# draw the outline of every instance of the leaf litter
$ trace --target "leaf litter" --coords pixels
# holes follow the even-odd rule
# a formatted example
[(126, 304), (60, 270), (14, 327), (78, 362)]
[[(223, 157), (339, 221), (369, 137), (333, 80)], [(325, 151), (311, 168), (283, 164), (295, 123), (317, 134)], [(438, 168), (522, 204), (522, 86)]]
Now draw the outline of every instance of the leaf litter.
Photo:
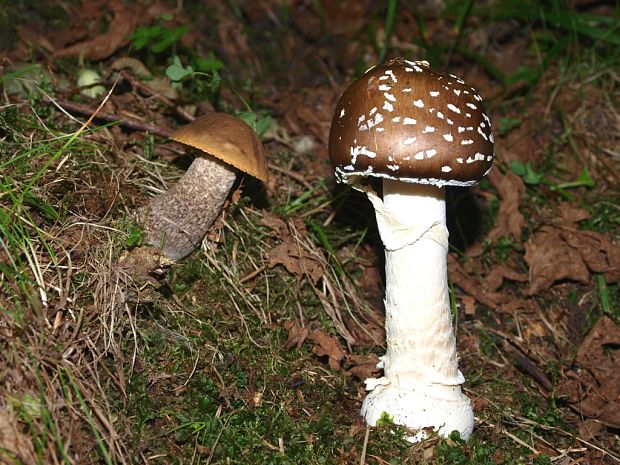
[(605, 316), (598, 320), (581, 344), (572, 364), (558, 390), (559, 395), (566, 396), (573, 407), (582, 415), (611, 428), (620, 428), (620, 325)]
[(603, 274), (608, 282), (618, 283), (620, 278), (620, 248), (602, 234), (594, 231), (584, 231), (577, 229), (577, 222), (589, 218), (589, 213), (564, 203), (559, 206), (560, 217), (550, 224), (546, 224), (539, 228), (525, 245), (526, 252), (524, 258), (529, 266), (529, 294), (536, 294), (548, 290), (554, 283), (564, 280), (570, 280), (586, 283), (590, 281), (590, 272)]
[[(544, 209), (532, 208), (532, 189), (506, 166), (513, 161), (539, 163), (562, 128), (550, 106), (544, 87), (533, 95), (525, 121), (498, 138), (498, 164), (490, 174), (488, 193), (476, 188), (484, 207), (490, 199), (497, 201), (498, 213), (488, 231), (463, 254), (449, 254), (449, 277), (455, 288), (455, 303), (466, 310), (459, 316), (460, 348), (469, 369), (474, 363), (468, 354), (481, 352), (481, 336), (471, 328), (482, 323), (502, 335), (502, 343), (495, 344), (496, 357), (482, 356), (477, 363), (490, 372), (501, 365), (501, 375), (525, 389), (514, 367), (549, 391), (552, 386), (577, 415), (563, 414), (585, 439), (594, 440), (602, 447), (614, 447), (613, 430), (618, 428), (619, 340), (617, 318), (600, 317), (587, 332), (586, 317), (596, 306), (592, 274), (601, 275), (610, 287), (620, 281), (620, 262), (617, 233), (601, 232), (582, 228), (591, 213), (579, 208), (583, 203), (561, 200), (542, 185), (538, 191), (545, 199)], [(288, 185), (287, 174), (300, 174), (304, 188), (332, 174), (326, 161), (326, 140), (335, 98), (357, 64), (351, 57), (364, 47), (357, 32), (367, 24), (374, 10), (367, 2), (330, 3), (325, 11), (305, 10), (295, 1), (290, 14), (298, 33), (285, 35), (280, 53), (288, 58), (274, 65), (266, 56), (272, 49), (256, 47), (255, 31), (247, 28), (242, 15), (218, 2), (210, 2), (219, 20), (213, 30), (220, 43), (218, 52), (238, 75), (266, 82), (256, 101), (271, 112), (291, 140), (312, 140), (311, 149), (288, 164), (281, 159), (273, 143), (271, 156), (281, 175), (269, 188), (273, 196), (281, 186), (298, 196), (297, 187)], [(309, 284), (329, 318), (329, 322), (294, 314), (278, 325), (288, 333), (282, 349), (300, 351), (306, 343), (324, 366), (357, 382), (378, 374), (377, 362), (385, 336), (382, 329), (382, 300), (381, 250), (371, 248), (372, 264), (346, 264), (353, 280), (340, 279), (322, 250), (311, 241), (303, 216), (286, 216), (262, 210), (258, 222), (269, 231), (260, 244), (261, 254), (240, 273), (221, 264), (219, 269), (232, 284), (238, 273), (248, 279), (237, 284), (245, 299), (259, 307), (252, 290), (266, 273), (285, 273), (295, 280), (297, 290)], [(134, 309), (161, 304), (171, 312), (181, 311), (180, 297), (165, 298), (160, 290), (169, 288), (165, 272), (175, 267), (150, 250), (138, 247), (113, 259), (107, 257), (98, 262), (93, 302), (89, 308), (102, 321), (102, 330), (93, 334), (107, 348), (100, 354), (113, 358), (117, 373), (111, 379), (124, 394), (134, 365), (144, 370), (142, 359), (128, 357), (125, 336), (139, 334)], [(140, 25), (151, 24), (163, 14), (173, 15), (175, 25), (190, 23), (190, 18), (155, 1), (148, 9), (143, 1), (131, 6), (116, 0), (112, 2), (84, 2), (62, 34), (33, 33), (20, 28), (20, 40), (39, 46), (50, 57), (81, 55), (108, 68), (111, 77), (128, 43), (127, 36)], [(618, 113), (605, 95), (616, 92), (613, 87), (602, 93), (588, 90), (586, 105), (574, 107), (579, 100), (576, 89), (560, 92), (559, 106), (567, 110), (577, 146), (584, 154), (578, 161), (571, 160), (564, 147), (559, 147), (558, 160), (570, 166), (586, 163), (596, 181), (613, 187), (617, 170)], [(167, 82), (150, 90), (169, 99), (155, 101), (151, 92), (126, 78), (131, 88), (112, 96), (106, 108), (120, 119), (128, 114), (168, 131), (180, 122), (169, 117), (186, 111)], [(22, 445), (23, 423), (8, 409), (0, 410), (0, 437), (10, 452), (28, 461), (29, 450)], [(113, 155), (121, 166), (134, 166), (144, 138), (113, 126)], [(275, 1), (248, 4), (239, 1), (240, 11), (264, 28), (283, 32)], [(86, 200), (84, 213), (99, 220), (117, 207), (116, 193), (102, 200)], [(156, 160), (138, 182), (152, 194), (166, 186)], [(527, 61), (527, 42), (498, 27), (495, 32)], [(224, 215), (209, 238), (219, 248), (225, 247), (230, 224)], [(565, 343), (565, 325), (572, 314), (582, 323), (574, 346)], [(436, 38), (448, 36), (444, 19), (430, 15), (427, 33)], [(184, 155), (156, 143), (157, 159), (175, 163)], [(242, 108), (240, 97), (224, 88), (222, 95), (226, 108)], [(499, 86), (486, 76), (480, 78), (484, 95), (499, 94)], [(496, 248), (503, 239), (512, 238), (514, 246), (507, 258), (500, 258)], [(505, 52), (482, 34), (474, 38), (492, 53)], [(63, 334), (80, 325), (63, 315), (57, 330)], [(472, 385), (480, 406), (491, 405), (482, 386)], [(405, 11), (400, 28), (418, 27), (410, 11)], [(543, 354), (551, 354), (561, 373), (555, 379)], [(148, 380), (172, 381), (169, 373), (148, 372)], [(411, 46), (397, 27), (394, 47)], [(143, 73), (138, 59), (127, 65), (135, 78)], [(133, 196), (128, 183), (120, 182), (120, 197)], [(88, 245), (74, 252), (75, 259), (88, 257)], [(143, 194), (126, 201), (129, 206), (145, 201)], [(108, 22), (107, 32), (85, 25)], [(571, 288), (580, 293), (576, 302), (570, 299)], [(455, 67), (469, 73), (469, 67), (456, 61)], [(59, 237), (66, 244), (76, 241), (68, 235)], [(117, 327), (123, 318), (129, 318), (130, 326)], [(358, 463), (356, 453), (343, 463)], [(194, 46), (195, 35), (182, 40)], [(14, 58), (26, 56), (23, 45)], [(506, 63), (506, 70), (514, 70), (515, 62)], [(334, 36), (320, 38), (332, 28)], [(337, 18), (350, 19), (345, 26)], [(375, 56), (368, 45), (365, 54)], [(202, 17), (195, 20), (213, 24)]]

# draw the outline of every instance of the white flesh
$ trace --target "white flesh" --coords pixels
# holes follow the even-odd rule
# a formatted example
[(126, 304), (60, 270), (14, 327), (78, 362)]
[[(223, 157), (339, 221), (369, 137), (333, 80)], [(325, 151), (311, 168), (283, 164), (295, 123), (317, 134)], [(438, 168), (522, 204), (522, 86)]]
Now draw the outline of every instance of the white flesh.
[(373, 426), (385, 411), (395, 423), (404, 425), (419, 432), (408, 439), (415, 442), (427, 436), (422, 428), (431, 427), (445, 437), (456, 429), (465, 440), (472, 433), (474, 418), (469, 399), (462, 392), (460, 386), (465, 380), (458, 368), (455, 339), (452, 327), (447, 277), (448, 238), (445, 220), (444, 189), (432, 186), (384, 180), (383, 201), (371, 193), (367, 193), (375, 208), (379, 230), (386, 249), (386, 291), (385, 302), (387, 351), (383, 358), (384, 378), (370, 379), (366, 382), (369, 393), (362, 406), (362, 416)]

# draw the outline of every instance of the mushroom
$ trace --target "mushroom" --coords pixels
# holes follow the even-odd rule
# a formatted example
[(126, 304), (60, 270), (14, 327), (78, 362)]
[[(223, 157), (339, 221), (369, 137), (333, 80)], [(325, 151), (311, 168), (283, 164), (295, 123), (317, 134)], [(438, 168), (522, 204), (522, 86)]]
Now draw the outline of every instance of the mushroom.
[[(491, 170), (494, 153), (490, 122), (482, 107), (481, 97), (459, 77), (432, 70), (427, 62), (397, 58), (371, 68), (345, 90), (338, 102), (329, 134), (329, 153), (338, 180), (365, 192), (375, 208), (378, 227), (385, 249), (386, 285), (385, 295), (386, 331), (386, 352), (379, 365), (385, 370), (382, 378), (365, 380), (368, 393), (360, 412), (369, 425), (375, 425), (385, 411), (395, 422), (417, 432), (408, 438), (413, 442), (425, 439), (429, 426), (445, 437), (456, 429), (465, 440), (472, 434), (474, 419), (471, 403), (461, 390), (464, 378), (458, 367), (455, 336), (453, 331), (447, 277), (448, 234), (445, 216), (445, 186), (469, 186), (475, 184)], [(379, 197), (367, 183), (361, 183), (363, 177), (375, 177), (382, 180), (383, 196)]]
[(170, 137), (174, 140), (198, 149), (205, 154), (196, 158), (182, 178), (167, 191), (153, 198), (147, 209), (145, 225), (147, 240), (151, 245), (161, 247), (166, 254), (176, 260), (184, 257), (197, 248), (219, 213), (236, 178), (236, 168), (265, 182), (268, 180), (267, 164), (262, 144), (254, 130), (244, 122), (230, 115), (212, 112), (204, 115), (175, 131)]

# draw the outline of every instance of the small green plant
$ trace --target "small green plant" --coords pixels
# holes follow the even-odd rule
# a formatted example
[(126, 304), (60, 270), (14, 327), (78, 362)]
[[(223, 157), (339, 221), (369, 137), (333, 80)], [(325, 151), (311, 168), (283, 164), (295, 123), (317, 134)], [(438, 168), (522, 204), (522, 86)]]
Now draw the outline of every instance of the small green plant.
[(580, 172), (576, 180), (560, 183), (554, 183), (546, 178), (543, 173), (537, 172), (535, 171), (530, 162), (524, 163), (517, 161), (512, 161), (510, 166), (513, 173), (523, 178), (524, 182), (529, 185), (535, 185), (544, 184), (548, 185), (551, 190), (562, 190), (579, 187), (594, 187), (595, 184), (587, 168), (583, 168)]
[(520, 410), (522, 415), (537, 423), (554, 427), (560, 426), (562, 417), (559, 408), (557, 407), (555, 399), (552, 396), (548, 399), (541, 399), (528, 395), (525, 391), (514, 394), (520, 405)]
[(495, 251), (495, 255), (500, 262), (505, 262), (511, 255), (514, 251), (519, 249), (518, 245), (513, 237), (504, 236), (500, 236), (497, 241)]
[(598, 291), (598, 295), (601, 309), (604, 314), (616, 319), (620, 318), (620, 309), (612, 304), (613, 296), (612, 289), (617, 291), (617, 287), (613, 288), (609, 287), (605, 278), (603, 274), (597, 274), (595, 278)]
[(510, 165), (513, 173), (523, 178), (525, 183), (531, 185), (535, 185), (540, 184), (543, 179), (543, 174), (535, 171), (532, 167), (530, 161), (525, 164), (517, 161), (513, 161)]
[(172, 57), (172, 63), (166, 68), (166, 76), (172, 81), (173, 87), (179, 89), (184, 88), (190, 93), (196, 94), (199, 98), (206, 97), (212, 100), (217, 97), (221, 85), (222, 79), (219, 71), (225, 67), (221, 61), (214, 58), (194, 57), (190, 60), (191, 64), (184, 65), (179, 56), (176, 55)]
[(142, 227), (129, 217), (122, 217), (117, 224), (117, 229), (123, 233), (122, 238), (122, 245), (126, 248), (130, 248), (142, 245), (143, 241), (143, 231)]
[(140, 26), (129, 38), (132, 42), (133, 48), (137, 51), (146, 50), (150, 53), (155, 54), (160, 54), (169, 49), (174, 48), (179, 41), (190, 29), (186, 26), (181, 26), (172, 28), (159, 24), (151, 26)]
[(529, 455), (529, 451), (516, 449), (510, 450), (502, 450), (495, 445), (480, 441), (476, 436), (471, 437), (468, 442), (463, 441), (456, 430), (450, 434), (449, 438), (440, 440), (435, 449), (434, 463), (441, 465), (494, 465), (498, 463), (515, 465), (519, 465), (527, 463), (533, 463), (537, 465), (546, 465), (551, 463), (549, 457), (543, 454), (538, 455), (532, 460)]
[(376, 426), (390, 426), (394, 425), (393, 418), (394, 417), (390, 416), (387, 412), (382, 412), (380, 418), (376, 421)]
[(584, 186), (587, 187), (594, 187), (595, 183), (586, 167), (580, 171), (580, 172), (576, 180), (557, 184), (557, 185), (550, 187), (553, 189), (565, 189)]
[(271, 118), (267, 115), (261, 115), (260, 112), (256, 112), (249, 110), (251, 111), (240, 112), (236, 114), (236, 117), (240, 119), (246, 123), (253, 128), (259, 137), (263, 137), (269, 127), (271, 123)]
[(522, 125), (522, 120), (514, 118), (506, 117), (500, 117), (495, 120), (498, 128), (498, 132), (500, 136), (504, 136), (508, 134), (512, 129), (515, 129)]
[(166, 75), (175, 83), (180, 83), (187, 78), (200, 76), (213, 79), (214, 74), (224, 68), (224, 65), (221, 61), (214, 58), (206, 58), (198, 57), (193, 59), (194, 65), (183, 65), (179, 56), (175, 55), (172, 59), (172, 63), (166, 68)]

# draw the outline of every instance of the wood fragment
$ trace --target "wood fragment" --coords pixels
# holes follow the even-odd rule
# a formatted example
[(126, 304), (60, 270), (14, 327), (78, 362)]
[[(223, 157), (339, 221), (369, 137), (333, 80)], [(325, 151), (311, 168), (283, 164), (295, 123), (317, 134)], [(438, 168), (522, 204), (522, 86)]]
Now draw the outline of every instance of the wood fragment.
[(517, 368), (524, 373), (534, 379), (534, 381), (547, 391), (551, 390), (553, 386), (546, 374), (528, 357), (507, 340), (503, 340), (503, 347), (510, 357)]
[[(100, 111), (95, 115), (95, 119), (111, 122), (115, 122), (119, 125), (128, 129), (151, 133), (151, 134), (165, 138), (169, 138), (172, 133), (170, 130), (145, 123), (136, 119), (124, 117), (117, 114)], [(65, 100), (51, 99), (44, 99), (48, 102), (59, 106), (65, 110), (89, 116), (94, 114), (97, 110), (86, 105)]]

